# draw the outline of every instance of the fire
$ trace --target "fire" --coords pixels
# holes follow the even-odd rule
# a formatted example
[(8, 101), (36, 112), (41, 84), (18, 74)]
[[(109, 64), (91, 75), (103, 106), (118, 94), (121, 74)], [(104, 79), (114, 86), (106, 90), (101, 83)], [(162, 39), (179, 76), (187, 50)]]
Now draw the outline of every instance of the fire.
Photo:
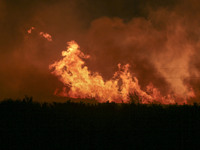
[(168, 94), (167, 96), (162, 96), (158, 89), (154, 87), (151, 83), (147, 86), (145, 92), (141, 89), (137, 78), (133, 76), (133, 75), (129, 70), (130, 65), (128, 64), (124, 65), (118, 64), (118, 71), (116, 71), (111, 79), (106, 81), (103, 78), (98, 72), (91, 72), (86, 65), (84, 61), (85, 59), (89, 59), (90, 57), (89, 55), (85, 55), (80, 49), (79, 45), (74, 41), (68, 42), (67, 50), (64, 50), (62, 53), (63, 58), (59, 61), (57, 61), (48, 67), (52, 70), (52, 74), (59, 77), (59, 79), (64, 85), (62, 92), (58, 92), (58, 88), (54, 94), (61, 96), (67, 97), (78, 98), (94, 98), (100, 102), (113, 101), (118, 103), (123, 101), (124, 102), (129, 102), (131, 99), (131, 95), (137, 95), (139, 102), (144, 104), (151, 103), (172, 104), (176, 103), (176, 99), (181, 99), (181, 103), (187, 103), (186, 99), (195, 96), (193, 91), (191, 90), (187, 97), (180, 97)]
[(32, 27), (27, 31), (29, 35), (30, 33), (31, 35), (32, 31), (36, 28), (34, 27)]
[[(41, 37), (46, 39), (47, 41), (52, 42), (53, 40), (52, 41), (52, 36), (48, 33), (42, 32), (38, 32), (38, 33)], [(27, 31), (28, 34), (32, 34), (33, 30), (37, 30), (36, 29), (35, 27), (32, 27), (28, 30)]]
[(44, 37), (46, 39), (51, 42), (52, 40), (52, 36), (50, 34), (42, 32), (40, 32), (40, 36)]

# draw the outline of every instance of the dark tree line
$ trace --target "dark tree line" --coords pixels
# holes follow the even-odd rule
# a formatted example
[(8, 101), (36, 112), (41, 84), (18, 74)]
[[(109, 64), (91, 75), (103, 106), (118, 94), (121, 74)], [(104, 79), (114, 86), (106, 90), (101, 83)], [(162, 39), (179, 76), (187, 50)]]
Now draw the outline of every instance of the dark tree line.
[(104, 149), (122, 149), (119, 147), (130, 149), (149, 149), (172, 148), (185, 149), (188, 144), (190, 149), (192, 149), (198, 144), (200, 129), (200, 107), (198, 104), (190, 105), (167, 105), (163, 106), (158, 104), (144, 105), (137, 103), (121, 104), (111, 103), (89, 104), (81, 102), (79, 103), (73, 103), (71, 100), (64, 103), (39, 103), (32, 101), (32, 98), (26, 97), (22, 100), (16, 100), (8, 99), (0, 102), (0, 149), (50, 149)]

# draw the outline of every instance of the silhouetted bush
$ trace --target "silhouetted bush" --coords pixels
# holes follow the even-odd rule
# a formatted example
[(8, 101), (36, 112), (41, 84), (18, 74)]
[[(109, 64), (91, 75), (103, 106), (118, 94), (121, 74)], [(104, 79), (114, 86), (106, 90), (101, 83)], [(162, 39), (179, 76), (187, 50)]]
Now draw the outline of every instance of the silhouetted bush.
[(119, 146), (140, 149), (176, 148), (180, 149), (185, 148), (185, 144), (191, 144), (190, 149), (195, 146), (195, 139), (199, 137), (200, 129), (200, 106), (196, 103), (193, 105), (166, 105), (164, 106), (159, 104), (143, 105), (138, 102), (138, 98), (133, 95), (131, 104), (123, 103), (119, 104), (113, 103), (101, 103), (89, 104), (81, 102), (82, 103), (75, 103), (72, 101), (67, 101), (64, 103), (53, 102), (55, 103), (42, 103), (34, 102), (31, 97), (26, 97), (21, 100), (16, 100), (8, 99), (0, 102), (0, 131), (1, 135), (0, 142), (0, 149), (64, 149), (62, 148), (71, 149), (120, 149)]

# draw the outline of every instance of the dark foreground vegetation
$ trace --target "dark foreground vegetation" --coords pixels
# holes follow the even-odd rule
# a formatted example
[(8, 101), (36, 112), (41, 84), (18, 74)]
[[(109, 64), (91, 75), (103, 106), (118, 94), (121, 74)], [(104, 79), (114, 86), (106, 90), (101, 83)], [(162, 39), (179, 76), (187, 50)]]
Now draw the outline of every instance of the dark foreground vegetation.
[(31, 98), (26, 98), (22, 100), (5, 100), (0, 103), (0, 149), (79, 149), (77, 150), (86, 149), (134, 149), (166, 149), (170, 148), (187, 149), (198, 149), (197, 145), (198, 145), (200, 137), (200, 108), (197, 104), (191, 105), (181, 105), (183, 106), (173, 105), (166, 106), (158, 105), (145, 105), (132, 103), (128, 104), (119, 104), (111, 103), (93, 104), (75, 103), (68, 101), (65, 103), (54, 103), (50, 104), (44, 103), (42, 104), (33, 102)]

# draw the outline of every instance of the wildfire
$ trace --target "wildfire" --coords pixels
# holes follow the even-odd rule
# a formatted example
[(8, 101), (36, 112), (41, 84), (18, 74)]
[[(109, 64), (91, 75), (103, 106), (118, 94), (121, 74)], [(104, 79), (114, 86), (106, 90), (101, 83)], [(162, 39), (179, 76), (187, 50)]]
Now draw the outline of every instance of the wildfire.
[(131, 94), (132, 96), (136, 95), (140, 103), (153, 103), (172, 104), (176, 103), (175, 99), (177, 98), (182, 99), (181, 103), (187, 103), (186, 99), (190, 97), (194, 97), (195, 96), (191, 89), (187, 97), (181, 97), (173, 96), (169, 94), (166, 96), (162, 96), (158, 89), (151, 84), (147, 86), (145, 92), (141, 89), (137, 78), (133, 76), (129, 69), (130, 65), (128, 64), (124, 65), (118, 64), (118, 71), (114, 73), (112, 79), (105, 81), (101, 75), (97, 72), (91, 72), (85, 64), (84, 60), (89, 58), (91, 56), (85, 54), (80, 50), (79, 46), (76, 42), (72, 41), (68, 43), (67, 50), (63, 51), (62, 54), (63, 58), (59, 61), (57, 61), (48, 67), (52, 70), (52, 74), (58, 76), (60, 80), (64, 85), (63, 91), (59, 93), (57, 89), (54, 94), (61, 96), (67, 97), (78, 98), (94, 98), (100, 102), (112, 101), (117, 102), (129, 102), (131, 99)]

